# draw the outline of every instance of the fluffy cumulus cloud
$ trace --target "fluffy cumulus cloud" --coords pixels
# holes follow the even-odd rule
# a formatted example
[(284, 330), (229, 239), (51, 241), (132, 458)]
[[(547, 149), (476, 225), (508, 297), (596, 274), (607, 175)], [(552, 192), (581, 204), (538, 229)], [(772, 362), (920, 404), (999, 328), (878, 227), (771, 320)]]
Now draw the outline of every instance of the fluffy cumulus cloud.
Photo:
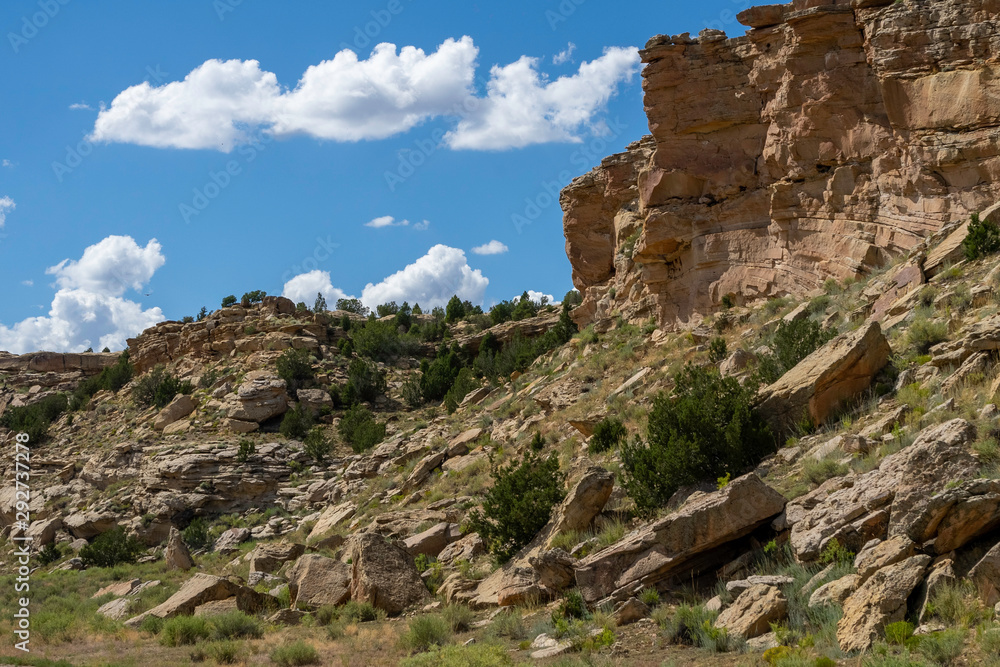
[(508, 252), (509, 248), (501, 242), (496, 240), (492, 240), (485, 244), (472, 248), (472, 253), (479, 255), (496, 255)]
[(7, 213), (15, 209), (16, 205), (14, 201), (9, 196), (0, 197), (0, 228), (5, 225)]
[(55, 276), (57, 288), (48, 315), (28, 318), (9, 327), (0, 324), (0, 349), (18, 353), (40, 350), (63, 351), (81, 351), (89, 347), (100, 349), (107, 347), (113, 350), (123, 349), (126, 339), (165, 319), (160, 308), (143, 309), (141, 304), (123, 297), (128, 289), (141, 289), (165, 261), (160, 244), (154, 239), (141, 248), (131, 237), (111, 236), (85, 250), (80, 260), (66, 260), (46, 270), (48, 274)]
[(486, 97), (477, 97), (473, 87), (479, 51), (469, 36), (445, 40), (432, 54), (415, 47), (382, 43), (363, 61), (351, 50), (342, 50), (331, 59), (309, 67), (293, 89), (282, 88), (275, 74), (262, 69), (256, 60), (208, 60), (181, 80), (154, 87), (148, 81), (124, 90), (99, 114), (90, 138), (95, 141), (130, 143), (148, 146), (230, 151), (260, 130), (278, 137), (300, 134), (340, 142), (381, 139), (407, 131), (430, 118), (445, 117), (460, 119), (447, 138), (452, 148), (498, 149), (550, 142), (579, 141), (579, 134), (597, 123), (594, 118), (624, 79), (629, 80), (639, 65), (636, 49), (611, 48), (591, 63), (583, 63), (576, 74), (551, 81), (539, 70), (539, 60), (525, 57), (510, 65), (493, 67)]
[(297, 275), (285, 283), (282, 294), (285, 297), (297, 303), (304, 302), (311, 308), (315, 302), (317, 294), (322, 294), (327, 302), (329, 308), (333, 308), (337, 300), (347, 296), (344, 292), (332, 285), (330, 273), (326, 271), (314, 270), (307, 273)]
[(639, 57), (635, 48), (608, 48), (600, 58), (581, 64), (577, 73), (550, 81), (538, 70), (538, 60), (525, 56), (510, 65), (493, 67), (486, 97), (474, 112), (459, 122), (457, 127), (444, 138), (453, 149), (499, 150), (549, 142), (579, 142), (581, 131), (595, 128), (594, 116), (604, 108), (622, 80), (630, 80), (638, 69)]
[(422, 257), (379, 283), (366, 285), (360, 298), (369, 307), (393, 301), (400, 303), (407, 301), (411, 304), (417, 303), (426, 308), (446, 304), (450, 297), (457, 294), (461, 299), (481, 304), (489, 280), (480, 271), (469, 266), (464, 251), (440, 244), (434, 246)]
[[(530, 300), (537, 303), (541, 303), (544, 297), (546, 303), (558, 303), (555, 300), (553, 295), (533, 290), (527, 290), (527, 293)], [(510, 300), (514, 301), (519, 301), (522, 295), (518, 294)]]

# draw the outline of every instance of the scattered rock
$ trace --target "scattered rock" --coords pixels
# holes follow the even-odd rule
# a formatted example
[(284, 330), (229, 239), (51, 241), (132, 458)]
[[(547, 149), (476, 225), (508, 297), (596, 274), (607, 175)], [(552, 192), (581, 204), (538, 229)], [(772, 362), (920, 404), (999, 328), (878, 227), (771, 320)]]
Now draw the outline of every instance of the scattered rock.
[(290, 596), (294, 608), (312, 609), (327, 605), (341, 605), (351, 598), (351, 566), (339, 561), (313, 554), (308, 554), (299, 558), (287, 573)]
[(347, 543), (346, 552), (351, 561), (352, 576), (351, 599), (360, 602), (368, 602), (392, 615), (399, 614), (405, 609), (416, 604), (421, 604), (428, 598), (428, 593), (417, 571), (412, 557), (403, 549), (389, 542), (379, 535), (371, 533), (353, 535)]
[(930, 556), (918, 555), (888, 566), (877, 571), (844, 601), (844, 613), (838, 624), (837, 637), (843, 651), (866, 651), (877, 640), (887, 624), (904, 620), (907, 608), (907, 600), (916, 587), (920, 584), (931, 560)]
[(158, 431), (162, 431), (169, 425), (187, 416), (196, 410), (197, 405), (191, 396), (179, 394), (158, 413), (153, 424), (154, 429)]
[(716, 627), (723, 628), (746, 639), (750, 639), (769, 632), (771, 623), (777, 623), (787, 616), (788, 606), (787, 599), (778, 588), (764, 584), (755, 584), (739, 595), (730, 606), (720, 613), (715, 622)]
[(166, 565), (168, 569), (188, 570), (195, 565), (187, 546), (183, 540), (180, 531), (175, 527), (171, 526), (170, 532), (167, 545), (164, 556)]

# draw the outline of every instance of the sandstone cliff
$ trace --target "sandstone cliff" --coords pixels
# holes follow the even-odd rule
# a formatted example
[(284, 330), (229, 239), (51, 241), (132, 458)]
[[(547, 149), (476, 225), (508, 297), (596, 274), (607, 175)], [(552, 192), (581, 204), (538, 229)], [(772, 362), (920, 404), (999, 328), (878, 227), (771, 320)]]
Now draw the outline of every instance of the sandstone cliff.
[(764, 297), (806, 293), (828, 279), (854, 278), (904, 252), (946, 224), (962, 221), (1000, 199), (1000, 64), (1000, 3), (996, 0), (941, 0), (934, 2), (874, 0), (795, 0), (792, 4), (755, 7), (738, 15), (750, 29), (745, 36), (729, 39), (721, 31), (705, 30), (695, 40), (686, 35), (653, 37), (642, 51), (645, 103), (651, 134), (572, 182), (562, 193), (567, 252), (584, 302), (574, 315), (579, 323), (606, 323), (616, 312), (633, 321), (654, 317), (662, 327), (693, 321), (718, 306), (726, 294), (737, 304)]

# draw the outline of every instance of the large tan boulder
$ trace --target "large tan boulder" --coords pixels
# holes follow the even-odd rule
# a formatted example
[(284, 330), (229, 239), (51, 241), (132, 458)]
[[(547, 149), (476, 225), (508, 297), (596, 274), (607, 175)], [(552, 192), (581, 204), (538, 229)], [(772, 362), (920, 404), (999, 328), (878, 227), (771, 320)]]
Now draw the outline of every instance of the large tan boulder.
[(868, 389), (874, 377), (886, 364), (891, 354), (891, 349), (877, 322), (871, 321), (857, 330), (837, 337), (808, 356), (773, 384), (762, 390), (759, 405), (760, 411), (776, 430), (783, 431), (807, 417), (816, 425), (822, 424), (843, 404)]
[(944, 488), (933, 494), (926, 494), (918, 498), (912, 506), (894, 516), (890, 533), (904, 535), (919, 543), (933, 542), (933, 553), (946, 554), (965, 545), (976, 538), (990, 533), (1000, 526), (1000, 480), (990, 479), (970, 479), (963, 482), (956, 478), (948, 481)]
[(109, 513), (101, 513), (93, 511), (74, 513), (65, 518), (63, 522), (65, 528), (76, 538), (91, 539), (114, 528), (117, 523), (116, 515)]
[(405, 550), (414, 557), (421, 554), (432, 557), (436, 557), (450, 544), (461, 538), (460, 525), (452, 523), (442, 522), (422, 532), (407, 538), (403, 542)]
[(818, 587), (811, 595), (808, 604), (809, 607), (814, 607), (823, 606), (831, 604), (843, 604), (846, 600), (860, 585), (860, 576), (852, 573), (838, 579), (829, 582)]
[(914, 555), (916, 551), (916, 544), (904, 535), (898, 535), (884, 541), (880, 541), (871, 547), (863, 550), (856, 555), (854, 566), (859, 578), (859, 583), (863, 582), (877, 571), (887, 566), (906, 559)]
[(332, 505), (328, 507), (323, 511), (307, 538), (308, 542), (322, 538), (329, 532), (349, 521), (354, 515), (357, 509), (356, 505), (351, 502), (345, 502), (337, 505)]
[(736, 479), (720, 490), (706, 494), (696, 494), (677, 510), (631, 533), (619, 542), (580, 561), (576, 571), (577, 584), (586, 601), (593, 604), (610, 597), (624, 600), (637, 588), (650, 587), (673, 578), (683, 578), (708, 571), (720, 560), (732, 560), (724, 554), (713, 557), (714, 549), (746, 535), (780, 513), (785, 505), (785, 498), (751, 473)]
[(164, 556), (166, 565), (168, 569), (188, 570), (195, 565), (188, 548), (182, 538), (180, 531), (175, 527), (171, 526), (167, 545)]
[(360, 602), (368, 602), (392, 615), (398, 614), (407, 608), (425, 602), (429, 594), (415, 566), (413, 558), (403, 549), (375, 533), (362, 533), (351, 537), (345, 548), (345, 554), (351, 563), (351, 599)]
[(907, 612), (907, 600), (921, 582), (931, 560), (931, 556), (917, 555), (879, 570), (845, 600), (843, 616), (838, 624), (837, 639), (843, 651), (866, 651), (880, 637), (886, 625), (904, 620)]
[(259, 543), (248, 553), (244, 557), (244, 561), (249, 562), (251, 572), (255, 571), (269, 573), (275, 572), (286, 562), (295, 560), (305, 552), (305, 544), (283, 542), (279, 543)]
[(292, 608), (303, 609), (312, 609), (327, 605), (341, 605), (351, 598), (351, 567), (343, 562), (314, 554), (306, 554), (299, 558), (287, 572), (287, 576)]
[(747, 640), (769, 632), (771, 623), (777, 623), (787, 617), (788, 609), (787, 599), (777, 587), (757, 583), (741, 593), (731, 605), (721, 612), (715, 622), (716, 627), (726, 629), (732, 634), (740, 635)]
[(284, 413), (288, 407), (288, 398), (285, 381), (266, 371), (252, 371), (246, 375), (243, 382), (237, 390), (235, 397), (231, 399), (227, 409), (227, 416), (233, 420), (259, 423)]
[(184, 394), (178, 394), (174, 399), (163, 408), (155, 417), (153, 425), (154, 429), (158, 431), (162, 431), (168, 426), (189, 415), (195, 411), (197, 405), (192, 397)]
[(550, 535), (547, 546), (551, 548), (552, 542), (559, 534), (572, 531), (582, 531), (588, 528), (594, 519), (599, 514), (610, 497), (614, 487), (614, 475), (600, 466), (589, 467), (571, 490), (555, 512), (551, 521)]
[(969, 572), (969, 578), (976, 586), (980, 596), (985, 605), (993, 608), (1000, 600), (1000, 543), (988, 551)]
[(249, 613), (256, 612), (264, 604), (259, 593), (223, 578), (202, 573), (198, 573), (184, 583), (178, 591), (164, 602), (138, 616), (129, 619), (126, 623), (129, 627), (138, 627), (146, 616), (154, 616), (165, 619), (180, 615), (192, 615), (197, 607), (208, 602), (236, 597), (238, 609)]
[(975, 437), (975, 428), (963, 419), (956, 419), (924, 429), (910, 446), (883, 459), (878, 468), (865, 474), (831, 479), (812, 492), (789, 503), (785, 517), (791, 528), (789, 543), (796, 558), (802, 562), (816, 561), (832, 540), (856, 552), (872, 539), (884, 539), (889, 535), (905, 535), (918, 544), (930, 539), (938, 526), (924, 523), (923, 519), (928, 513), (920, 508), (953, 481), (978, 476), (978, 465), (966, 447)]

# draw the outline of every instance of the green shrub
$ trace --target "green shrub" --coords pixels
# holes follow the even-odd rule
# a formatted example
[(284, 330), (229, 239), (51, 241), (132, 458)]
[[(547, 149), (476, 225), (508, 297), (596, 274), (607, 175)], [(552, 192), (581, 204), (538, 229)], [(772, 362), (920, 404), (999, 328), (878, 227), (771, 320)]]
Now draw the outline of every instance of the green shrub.
[(40, 443), (45, 439), (50, 424), (58, 418), (68, 407), (68, 402), (65, 394), (59, 393), (44, 398), (27, 406), (7, 408), (0, 420), (0, 425), (4, 426), (17, 433), (24, 432), (29, 436), (29, 444), (33, 445)]
[(465, 317), (466, 313), (464, 305), (461, 299), (457, 295), (453, 295), (448, 302), (445, 310), (446, 314), (445, 318), (447, 323), (452, 323), (460, 320)]
[(101, 373), (81, 381), (69, 401), (69, 409), (73, 411), (79, 410), (86, 406), (92, 396), (103, 389), (116, 393), (123, 387), (130, 382), (134, 374), (134, 369), (129, 359), (129, 351), (125, 350), (114, 365), (102, 369)]
[(39, 551), (36, 557), (41, 566), (47, 566), (59, 560), (62, 556), (59, 550), (54, 543), (49, 543)]
[(403, 645), (409, 650), (417, 652), (427, 651), (431, 646), (441, 646), (446, 644), (450, 641), (452, 634), (450, 623), (440, 615), (423, 615), (414, 616), (409, 622), (407, 631), (402, 638)]
[(319, 664), (321, 662), (319, 654), (313, 646), (301, 640), (298, 640), (275, 648), (270, 655), (270, 660), (281, 667), (294, 667), (306, 665)]
[(940, 632), (936, 632), (921, 636), (916, 648), (917, 652), (934, 663), (944, 666), (952, 664), (959, 656), (964, 648), (966, 631), (960, 628), (951, 628)]
[(568, 592), (560, 603), (556, 610), (552, 611), (553, 619), (557, 618), (572, 619), (570, 618), (583, 619), (590, 618), (590, 613), (580, 591), (574, 589)]
[(764, 384), (771, 384), (817, 349), (836, 336), (836, 330), (823, 330), (817, 322), (809, 319), (802, 319), (790, 322), (782, 320), (777, 326), (770, 345), (773, 353), (761, 355), (758, 361), (757, 380)]
[(329, 454), (332, 449), (332, 443), (325, 435), (322, 427), (316, 426), (309, 431), (304, 440), (304, 452), (317, 463), (321, 463)]
[(400, 393), (402, 398), (410, 408), (415, 408), (420, 407), (424, 402), (424, 398), (421, 389), (419, 377), (413, 376), (409, 376), (404, 382), (401, 387)]
[(428, 401), (442, 400), (451, 388), (463, 366), (461, 359), (456, 349), (442, 349), (432, 363), (422, 365), (421, 388), (424, 399)]
[(200, 517), (196, 517), (191, 522), (182, 532), (182, 537), (185, 544), (193, 550), (201, 549), (207, 547), (210, 541), (208, 531), (208, 527), (204, 519)]
[(348, 368), (348, 384), (344, 393), (345, 403), (352, 404), (358, 402), (371, 402), (386, 392), (387, 384), (384, 371), (381, 371), (375, 363), (361, 359), (353, 359)]
[(299, 402), (285, 413), (280, 426), (280, 430), (281, 434), (290, 439), (294, 439), (301, 440), (306, 437), (313, 424), (313, 416), (310, 410), (305, 407)]
[(915, 628), (913, 624), (907, 621), (902, 621), (888, 624), (884, 627), (884, 632), (887, 643), (896, 645), (905, 646), (913, 636)]
[(688, 365), (676, 377), (672, 396), (659, 395), (654, 400), (647, 427), (648, 444), (638, 441), (622, 444), (621, 455), (625, 489), (641, 511), (648, 513), (664, 505), (680, 487), (706, 480), (714, 480), (728, 473), (737, 476), (775, 450), (776, 443), (768, 426), (752, 407), (754, 391), (733, 378), (722, 378), (717, 369)]
[(591, 453), (600, 453), (613, 449), (618, 446), (626, 440), (628, 433), (623, 423), (618, 419), (611, 417), (604, 417), (594, 428), (593, 434), (590, 439), (588, 444), (588, 448)]
[(514, 459), (506, 466), (495, 460), (491, 464), (492, 487), (485, 492), (481, 509), (474, 510), (470, 516), (470, 530), (479, 534), (492, 554), (501, 562), (507, 561), (521, 548), (526, 545), (548, 521), (553, 507), (563, 499), (565, 492), (563, 488), (564, 474), (560, 472), (558, 459), (553, 455), (543, 460), (534, 453), (528, 450), (520, 460)]
[(217, 641), (208, 643), (204, 647), (204, 652), (218, 664), (236, 664), (243, 661), (246, 654), (245, 647), (241, 642), (231, 641)]
[(840, 463), (834, 458), (829, 457), (818, 460), (812, 457), (807, 457), (803, 463), (803, 474), (815, 485), (819, 485), (831, 478), (844, 475), (849, 471), (848, 466)]
[(546, 439), (540, 432), (536, 431), (533, 436), (531, 442), (528, 444), (533, 452), (540, 452), (544, 447), (546, 443)]
[(163, 645), (174, 647), (184, 645), (192, 645), (212, 635), (207, 618), (200, 616), (190, 616), (182, 615), (169, 619), (164, 622), (160, 636), (160, 641)]
[(926, 354), (934, 345), (948, 340), (948, 328), (946, 322), (930, 320), (924, 313), (919, 313), (910, 325), (907, 334), (908, 344), (919, 354)]
[(462, 400), (471, 392), (479, 388), (481, 384), (470, 368), (465, 367), (459, 371), (451, 387), (445, 394), (444, 399), (445, 405), (449, 413), (455, 412)]
[(260, 620), (241, 611), (232, 611), (209, 617), (212, 628), (212, 634), (215, 639), (241, 639), (246, 638), (257, 639), (264, 636), (264, 627)]
[(356, 453), (367, 451), (382, 441), (385, 437), (386, 427), (384, 423), (377, 422), (372, 413), (361, 405), (355, 405), (345, 413), (338, 425), (338, 430), (342, 438), (352, 449)]
[(339, 608), (339, 618), (351, 622), (368, 622), (385, 619), (385, 612), (376, 608), (369, 602), (359, 602), (351, 600)]
[(229, 295), (224, 297), (221, 302), (221, 306), (224, 308), (233, 306), (237, 304), (237, 299), (235, 295)]
[(312, 386), (315, 376), (308, 350), (291, 348), (285, 350), (276, 362), (277, 375), (286, 382), (288, 393), (293, 396), (298, 389)]
[(728, 354), (728, 350), (726, 340), (721, 337), (716, 337), (711, 340), (708, 351), (709, 359), (712, 363), (718, 363), (724, 360)]
[(139, 556), (144, 550), (144, 546), (135, 538), (126, 534), (121, 525), (116, 527), (100, 535), (91, 543), (81, 549), (78, 555), (86, 567), (111, 567), (124, 563), (135, 563)]
[(503, 645), (489, 643), (475, 643), (467, 646), (449, 645), (442, 647), (433, 647), (427, 652), (403, 659), (400, 663), (400, 667), (513, 667), (514, 661)]
[(474, 615), (471, 609), (465, 605), (461, 604), (448, 604), (442, 610), (442, 615), (454, 632), (464, 632), (470, 629), (474, 619)]
[(657, 589), (653, 588), (644, 588), (640, 594), (639, 599), (650, 608), (656, 607), (660, 602), (660, 595)]
[(369, 312), (368, 308), (364, 306), (360, 300), (355, 298), (340, 298), (336, 304), (336, 309), (342, 311), (353, 313), (364, 316), (368, 316)]
[(165, 620), (157, 616), (149, 615), (144, 617), (139, 627), (140, 631), (154, 636), (159, 634), (163, 629)]
[(528, 634), (528, 630), (519, 611), (515, 608), (502, 611), (494, 617), (489, 630), (489, 634), (496, 637), (506, 637), (513, 640), (520, 640), (525, 638)]
[(256, 452), (256, 448), (255, 444), (252, 440), (245, 438), (241, 438), (238, 444), (238, 451), (236, 459), (239, 463), (246, 463)]
[(987, 255), (1000, 251), (1000, 226), (989, 220), (981, 221), (978, 213), (973, 213), (968, 228), (968, 233), (962, 244), (964, 254), (968, 260), (973, 261)]
[(188, 381), (181, 381), (168, 372), (164, 365), (159, 365), (139, 379), (133, 389), (133, 399), (139, 405), (145, 407), (154, 406), (158, 408), (163, 408), (178, 394), (191, 394), (195, 387)]
[(834, 538), (829, 541), (825, 547), (819, 559), (820, 563), (824, 565), (831, 564), (837, 564), (846, 566), (850, 566), (853, 562), (856, 554), (840, 544), (838, 540)]
[(403, 349), (398, 330), (398, 323), (394, 320), (382, 321), (370, 318), (362, 327), (357, 327), (353, 330), (352, 337), (354, 347), (358, 354), (379, 361), (386, 362), (400, 355)]

